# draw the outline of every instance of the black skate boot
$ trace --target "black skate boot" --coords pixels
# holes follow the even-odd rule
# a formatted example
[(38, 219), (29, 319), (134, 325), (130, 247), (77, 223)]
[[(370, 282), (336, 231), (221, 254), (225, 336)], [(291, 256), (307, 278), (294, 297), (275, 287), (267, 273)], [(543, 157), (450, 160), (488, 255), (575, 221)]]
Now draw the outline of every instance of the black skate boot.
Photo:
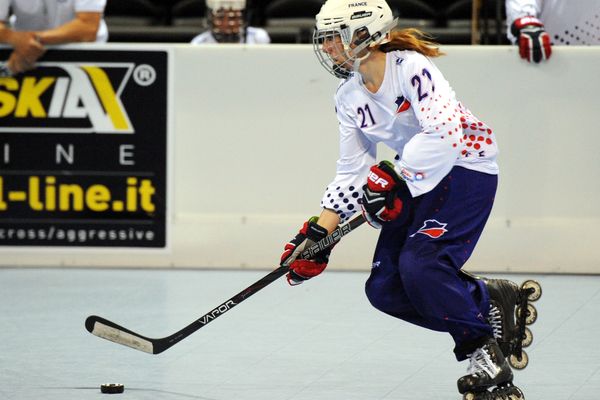
[(524, 369), (528, 364), (529, 359), (527, 354), (523, 349), (531, 344), (533, 340), (533, 334), (527, 326), (533, 324), (537, 318), (537, 310), (530, 302), (536, 301), (541, 297), (542, 289), (538, 282), (531, 280), (525, 281), (520, 287), (514, 282), (504, 279), (491, 279), (475, 276), (467, 272), (462, 271), (468, 278), (484, 281), (490, 296), (490, 308), (488, 316), (488, 320), (493, 329), (494, 337), (497, 341), (504, 356), (512, 367), (516, 369)]
[(524, 400), (524, 396), (520, 389), (512, 384), (513, 373), (500, 348), (495, 339), (491, 338), (486, 341), (484, 345), (469, 355), (470, 362), (468, 370), (468, 374), (460, 378), (457, 382), (459, 393), (463, 394), (463, 400)]

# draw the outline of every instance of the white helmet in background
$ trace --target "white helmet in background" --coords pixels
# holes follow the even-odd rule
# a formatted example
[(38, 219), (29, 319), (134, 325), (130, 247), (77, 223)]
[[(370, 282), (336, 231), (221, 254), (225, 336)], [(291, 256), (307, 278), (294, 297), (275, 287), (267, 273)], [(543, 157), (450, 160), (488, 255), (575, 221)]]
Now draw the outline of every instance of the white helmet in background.
[[(397, 24), (397, 19), (394, 19), (391, 9), (385, 0), (327, 0), (316, 17), (316, 25), (313, 36), (313, 47), (319, 61), (330, 73), (340, 78), (347, 78), (353, 70), (354, 61), (364, 59), (368, 54), (358, 57), (369, 46), (383, 42), (386, 36)], [(333, 41), (340, 37), (343, 48), (339, 49), (347, 60), (341, 64), (333, 59), (331, 55), (323, 50), (323, 44), (328, 41)]]
[(235, 43), (244, 42), (247, 25), (246, 10), (246, 0), (206, 0), (207, 16), (208, 25), (215, 40), (220, 43)]

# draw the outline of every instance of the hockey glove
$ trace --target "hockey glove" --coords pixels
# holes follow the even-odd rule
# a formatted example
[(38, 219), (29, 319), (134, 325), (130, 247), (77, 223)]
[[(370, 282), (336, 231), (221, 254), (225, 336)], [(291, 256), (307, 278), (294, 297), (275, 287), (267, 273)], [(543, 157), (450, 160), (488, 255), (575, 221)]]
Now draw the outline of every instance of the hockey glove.
[(367, 184), (363, 186), (362, 206), (363, 214), (370, 225), (381, 230), (381, 224), (395, 219), (402, 213), (403, 203), (398, 194), (408, 194), (408, 188), (404, 180), (400, 178), (396, 172), (392, 163), (388, 161), (383, 161), (378, 164), (371, 167), (367, 180)]
[(511, 26), (511, 32), (518, 40), (519, 51), (520, 57), (530, 62), (539, 63), (550, 58), (552, 52), (549, 34), (545, 31), (543, 23), (535, 17), (527, 16), (515, 20)]
[(289, 284), (293, 286), (300, 284), (309, 279), (320, 274), (326, 268), (331, 250), (330, 248), (316, 254), (313, 259), (298, 259), (299, 255), (306, 249), (327, 236), (328, 231), (316, 223), (319, 217), (313, 217), (304, 223), (298, 234), (289, 242), (285, 246), (285, 250), (281, 257), (281, 266), (289, 265), (290, 269), (286, 277)]

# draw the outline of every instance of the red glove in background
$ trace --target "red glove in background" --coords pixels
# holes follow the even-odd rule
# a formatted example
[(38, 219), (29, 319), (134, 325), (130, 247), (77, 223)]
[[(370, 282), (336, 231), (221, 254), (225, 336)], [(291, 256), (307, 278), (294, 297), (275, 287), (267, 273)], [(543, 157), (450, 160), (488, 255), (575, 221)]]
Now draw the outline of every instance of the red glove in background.
[(552, 52), (550, 36), (545, 30), (542, 22), (534, 17), (527, 16), (519, 18), (512, 23), (511, 28), (511, 32), (518, 40), (519, 51), (520, 57), (530, 62), (539, 63), (550, 58)]

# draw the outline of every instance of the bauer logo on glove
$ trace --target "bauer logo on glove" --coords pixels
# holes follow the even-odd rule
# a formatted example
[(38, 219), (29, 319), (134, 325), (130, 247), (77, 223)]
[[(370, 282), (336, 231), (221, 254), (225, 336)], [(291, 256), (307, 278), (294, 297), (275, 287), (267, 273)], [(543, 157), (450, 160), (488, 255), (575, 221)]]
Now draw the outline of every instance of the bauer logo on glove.
[(299, 259), (298, 257), (302, 252), (313, 244), (325, 238), (328, 233), (327, 229), (317, 224), (318, 217), (313, 217), (304, 223), (298, 234), (289, 242), (285, 245), (284, 252), (281, 257), (281, 266), (289, 266), (290, 270), (286, 277), (289, 284), (293, 286), (300, 284), (309, 279), (320, 274), (326, 268), (331, 250), (333, 246), (314, 255), (313, 259)]
[(375, 228), (380, 229), (382, 224), (396, 219), (401, 214), (403, 206), (403, 202), (400, 198), (407, 198), (410, 194), (405, 181), (399, 176), (391, 162), (387, 161), (383, 161), (378, 164), (371, 167), (367, 180), (367, 184), (363, 186), (363, 194), (361, 207), (368, 223)]
[(389, 180), (387, 180), (381, 177), (375, 172), (371, 169), (368, 176), (368, 180), (372, 182), (375, 187), (379, 187), (381, 190), (385, 190), (385, 189), (389, 184)]

